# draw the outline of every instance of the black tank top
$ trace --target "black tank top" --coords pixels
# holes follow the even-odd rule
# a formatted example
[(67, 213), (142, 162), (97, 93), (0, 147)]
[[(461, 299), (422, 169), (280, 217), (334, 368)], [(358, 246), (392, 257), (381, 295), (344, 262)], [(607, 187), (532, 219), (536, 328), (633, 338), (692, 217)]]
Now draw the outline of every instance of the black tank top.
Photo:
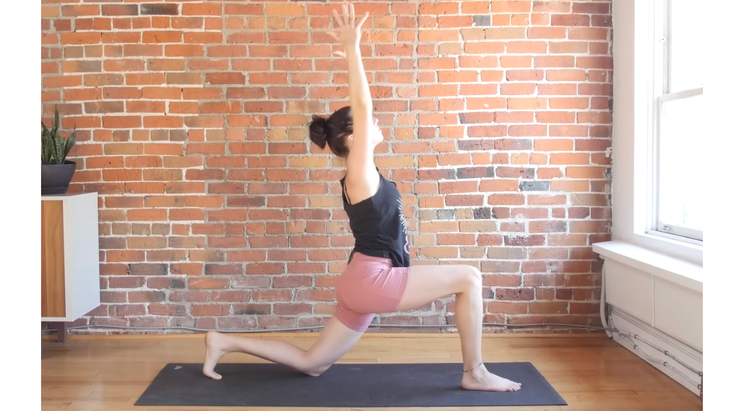
[(403, 211), (402, 199), (395, 183), (386, 179), (378, 170), (380, 178), (379, 188), (375, 195), (371, 197), (353, 205), (349, 203), (345, 194), (346, 189), (344, 176), (340, 181), (345, 212), (350, 219), (350, 224), (355, 240), (355, 245), (350, 255), (350, 261), (355, 251), (369, 256), (389, 258), (395, 267), (410, 267), (408, 230)]

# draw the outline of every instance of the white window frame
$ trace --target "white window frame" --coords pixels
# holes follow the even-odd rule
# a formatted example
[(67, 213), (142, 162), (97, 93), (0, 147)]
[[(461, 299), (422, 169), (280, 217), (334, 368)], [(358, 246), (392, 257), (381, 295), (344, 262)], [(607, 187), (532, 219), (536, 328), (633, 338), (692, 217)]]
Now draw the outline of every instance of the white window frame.
[(612, 32), (613, 42), (612, 46), (614, 67), (613, 86), (613, 126), (611, 151), (612, 169), (611, 210), (612, 214), (611, 229), (612, 240), (627, 243), (640, 249), (679, 259), (693, 265), (703, 265), (704, 245), (687, 241), (682, 237), (648, 233), (648, 229), (652, 227), (649, 201), (652, 184), (651, 167), (646, 164), (651, 160), (650, 151), (653, 130), (654, 90), (653, 81), (655, 25), (654, 2), (659, 0), (621, 0), (611, 3), (614, 28)]
[(647, 165), (649, 166), (648, 175), (650, 177), (647, 204), (646, 234), (680, 241), (701, 246), (703, 242), (703, 231), (664, 222), (660, 220), (659, 187), (659, 146), (661, 142), (661, 116), (663, 105), (668, 102), (689, 98), (703, 94), (703, 87), (669, 92), (671, 74), (669, 45), (671, 41), (670, 18), (671, 14), (671, 0), (655, 0), (653, 14), (654, 35), (652, 40), (653, 56), (652, 79), (652, 113), (651, 120), (652, 132), (649, 141)]

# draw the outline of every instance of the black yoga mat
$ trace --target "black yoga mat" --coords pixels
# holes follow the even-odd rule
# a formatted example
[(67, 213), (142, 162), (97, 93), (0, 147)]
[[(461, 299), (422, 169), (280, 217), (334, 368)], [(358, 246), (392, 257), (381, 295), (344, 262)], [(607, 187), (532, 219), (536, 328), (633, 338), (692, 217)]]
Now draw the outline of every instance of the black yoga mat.
[(336, 364), (319, 377), (309, 377), (284, 366), (269, 363), (257, 364), (223, 363), (216, 365), (216, 371), (224, 377), (217, 382), (202, 375), (202, 364), (179, 363), (166, 365), (134, 405), (141, 406), (235, 406), (302, 407), (418, 407), (487, 406), (550, 406), (567, 404), (530, 362), (517, 363), (487, 363), (488, 370), (496, 374), (523, 384), (520, 391), (504, 393), (467, 391), (460, 387), (463, 365), (459, 363), (409, 364)]

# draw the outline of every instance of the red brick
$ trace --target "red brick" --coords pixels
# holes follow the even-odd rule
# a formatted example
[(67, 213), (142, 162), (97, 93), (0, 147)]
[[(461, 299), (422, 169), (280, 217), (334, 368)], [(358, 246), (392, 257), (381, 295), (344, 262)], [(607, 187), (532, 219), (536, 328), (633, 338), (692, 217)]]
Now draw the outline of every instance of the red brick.
[(573, 40), (601, 40), (606, 41), (608, 38), (608, 30), (605, 28), (568, 28), (568, 39)]
[(576, 14), (553, 14), (551, 18), (551, 26), (590, 26), (590, 16), (586, 15)]
[(523, 314), (528, 312), (528, 304), (523, 302), (514, 302), (494, 301), (490, 301), (487, 306), (487, 312), (490, 313), (517, 314)]
[(102, 14), (105, 15), (115, 16), (122, 15), (139, 15), (138, 5), (102, 5), (101, 10)]
[(193, 304), (191, 307), (191, 316), (227, 316), (230, 311), (230, 305), (226, 304)]
[(188, 281), (188, 287), (191, 289), (223, 289), (228, 288), (229, 282), (228, 278), (190, 278)]

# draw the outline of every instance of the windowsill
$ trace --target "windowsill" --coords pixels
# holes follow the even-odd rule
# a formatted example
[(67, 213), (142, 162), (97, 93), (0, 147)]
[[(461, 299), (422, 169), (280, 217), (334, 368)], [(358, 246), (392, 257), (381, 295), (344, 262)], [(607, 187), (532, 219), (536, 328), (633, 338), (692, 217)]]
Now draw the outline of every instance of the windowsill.
[(671, 244), (678, 247), (681, 247), (688, 251), (691, 250), (702, 251), (702, 245), (697, 243), (698, 242), (694, 240), (682, 241), (676, 240), (673, 235), (669, 235), (659, 232), (650, 232), (638, 233), (637, 231), (636, 235), (643, 238), (666, 245)]
[(703, 292), (703, 269), (702, 265), (697, 264), (673, 257), (622, 241), (609, 241), (592, 244), (593, 251), (605, 258), (609, 258), (637, 269), (639, 269), (661, 278), (701, 293)]

